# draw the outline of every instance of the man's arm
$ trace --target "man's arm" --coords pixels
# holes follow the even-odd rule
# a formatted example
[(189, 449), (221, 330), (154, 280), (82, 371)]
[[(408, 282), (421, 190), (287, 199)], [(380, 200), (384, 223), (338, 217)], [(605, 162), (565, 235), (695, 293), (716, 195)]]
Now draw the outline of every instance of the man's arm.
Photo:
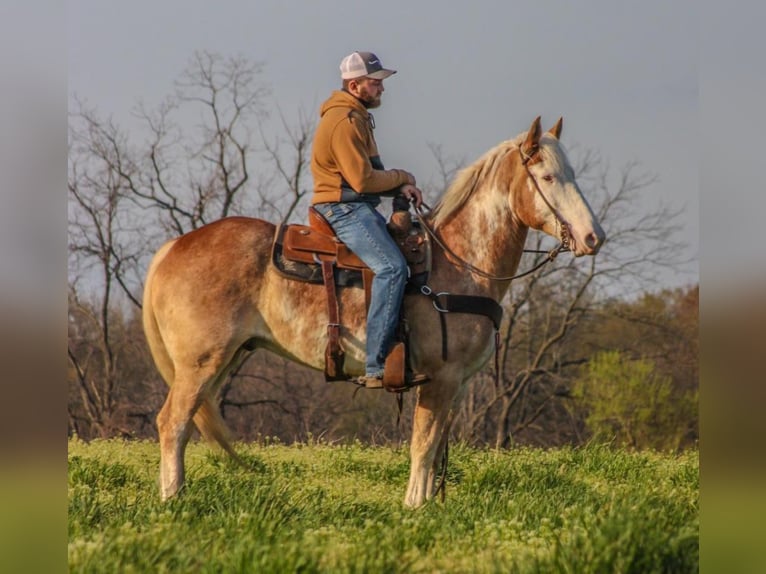
[(397, 169), (381, 170), (374, 169), (370, 161), (369, 154), (366, 144), (366, 134), (358, 123), (358, 119), (351, 117), (349, 121), (343, 121), (338, 124), (332, 134), (332, 147), (336, 161), (343, 177), (357, 193), (369, 193), (373, 194), (386, 192), (408, 183), (414, 185), (415, 181), (414, 177), (406, 171)]

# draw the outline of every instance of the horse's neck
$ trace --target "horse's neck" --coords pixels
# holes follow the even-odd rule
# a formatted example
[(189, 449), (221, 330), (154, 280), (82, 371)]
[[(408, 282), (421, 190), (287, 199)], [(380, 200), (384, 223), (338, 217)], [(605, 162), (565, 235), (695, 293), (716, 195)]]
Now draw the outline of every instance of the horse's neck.
[[(514, 275), (519, 263), (529, 228), (511, 213), (506, 195), (495, 189), (485, 188), (477, 191), (450, 219), (440, 227), (439, 232), (445, 243), (456, 255), (473, 266), (496, 277), (508, 277)], [(509, 283), (483, 280), (478, 276), (465, 271), (468, 280), (475, 284), (484, 285), (489, 296), (501, 298), (508, 289)]]

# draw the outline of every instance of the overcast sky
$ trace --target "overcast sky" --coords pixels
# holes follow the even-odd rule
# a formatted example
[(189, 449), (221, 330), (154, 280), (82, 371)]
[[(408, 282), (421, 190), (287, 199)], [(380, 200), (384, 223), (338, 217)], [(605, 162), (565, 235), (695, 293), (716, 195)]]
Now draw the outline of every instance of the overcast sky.
[(244, 56), (265, 63), (263, 79), (271, 86), (274, 100), (288, 117), (302, 109), (311, 115), (338, 84), (339, 59), (353, 50), (371, 50), (399, 73), (387, 80), (383, 106), (376, 113), (378, 143), (386, 166), (409, 169), (423, 182), (436, 175), (436, 166), (427, 143), (438, 143), (447, 155), (473, 160), (486, 150), (528, 128), (535, 115), (542, 115), (545, 128), (564, 115), (564, 142), (568, 148), (592, 148), (608, 161), (615, 174), (629, 162), (639, 162), (642, 169), (657, 176), (657, 183), (645, 190), (639, 209), (651, 209), (662, 203), (684, 209), (681, 237), (689, 246), (687, 255), (695, 261), (686, 268), (663, 274), (665, 286), (686, 285), (698, 281), (699, 223), (698, 170), (698, 22), (692, 1), (609, 2), (592, 0), (519, 2), (510, 0), (459, 2), (389, 0), (385, 2), (260, 0), (211, 2), (207, 0), (114, 2), (71, 0), (68, 4), (68, 92), (83, 98), (130, 129), (130, 111), (140, 99), (153, 107), (172, 91), (173, 82), (197, 50)]

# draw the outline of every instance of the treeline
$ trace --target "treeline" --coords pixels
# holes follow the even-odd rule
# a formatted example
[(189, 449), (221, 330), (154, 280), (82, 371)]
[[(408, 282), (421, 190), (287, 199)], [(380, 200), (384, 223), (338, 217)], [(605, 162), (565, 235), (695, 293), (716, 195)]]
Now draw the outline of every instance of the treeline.
[[(452, 432), (453, 438), (473, 444), (505, 447), (515, 443), (548, 446), (583, 443), (593, 437), (629, 447), (676, 450), (697, 444), (697, 402), (698, 380), (697, 307), (699, 291), (697, 286), (645, 294), (636, 301), (606, 300), (594, 306), (549, 363), (529, 374), (529, 381), (519, 392), (519, 382), (529, 368), (521, 349), (505, 354), (498, 388), (491, 363), (471, 383)], [(235, 437), (241, 440), (277, 440), (286, 443), (320, 437), (331, 442), (355, 439), (379, 445), (408, 439), (414, 393), (407, 394), (400, 422), (394, 396), (382, 391), (359, 390), (349, 383), (324, 383), (323, 375), (259, 349), (224, 385), (221, 395), (221, 410)], [(155, 419), (168, 389), (154, 368), (143, 338), (139, 312), (111, 313), (109, 321), (114, 351), (111, 356), (99, 348), (100, 331), (92, 328), (94, 310), (85, 305), (70, 314), (69, 423), (69, 432), (85, 439), (110, 436), (156, 438)], [(530, 341), (520, 341), (516, 347), (530, 346)], [(113, 377), (103, 371), (114, 368)], [(525, 333), (531, 326), (519, 326)], [(100, 384), (111, 379), (111, 386)]]
[[(227, 215), (245, 214), (275, 221), (303, 220), (309, 191), (307, 167), (314, 124), (299, 113), (297, 124), (269, 116), (269, 90), (262, 80), (260, 64), (199, 52), (178, 79), (175, 93), (156, 109), (136, 108), (144, 130), (132, 135), (79, 99), (70, 115), (69, 160), (69, 432), (83, 437), (156, 437), (155, 419), (167, 391), (149, 357), (140, 323), (142, 281), (151, 254), (166, 240)], [(472, 444), (506, 447), (516, 443), (547, 445), (581, 443), (593, 437), (637, 448), (680, 449), (697, 441), (697, 286), (664, 290), (656, 284), (657, 269), (682, 265), (681, 246), (674, 240), (678, 213), (663, 207), (639, 208), (641, 191), (658, 182), (633, 163), (616, 173), (594, 152), (584, 151), (571, 158), (582, 189), (609, 237), (597, 257), (577, 259), (565, 255), (513, 284), (505, 301), (498, 377), (490, 364), (472, 380), (452, 428), (454, 437)], [(221, 409), (237, 439), (303, 441), (311, 436), (334, 440), (356, 439), (377, 443), (408, 439), (413, 393), (409, 393), (398, 425), (394, 397), (384, 392), (359, 390), (346, 383), (326, 384), (321, 375), (259, 350), (228, 378), (221, 391)], [(439, 175), (423, 185), (432, 205), (463, 162), (450, 159), (439, 146), (431, 144)], [(547, 248), (545, 237), (533, 233), (527, 242), (534, 248)], [(539, 255), (525, 255), (519, 269), (531, 268)], [(204, 118), (188, 127), (182, 118)]]

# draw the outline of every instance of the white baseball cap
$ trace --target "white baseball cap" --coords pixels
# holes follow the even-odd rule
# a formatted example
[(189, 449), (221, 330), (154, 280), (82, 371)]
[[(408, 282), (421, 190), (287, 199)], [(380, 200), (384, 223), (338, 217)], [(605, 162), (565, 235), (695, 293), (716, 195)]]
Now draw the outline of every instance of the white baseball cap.
[(364, 52), (356, 51), (344, 58), (340, 64), (341, 78), (345, 80), (366, 77), (382, 80), (397, 72), (393, 70), (383, 68), (381, 61), (376, 55), (370, 52)]

